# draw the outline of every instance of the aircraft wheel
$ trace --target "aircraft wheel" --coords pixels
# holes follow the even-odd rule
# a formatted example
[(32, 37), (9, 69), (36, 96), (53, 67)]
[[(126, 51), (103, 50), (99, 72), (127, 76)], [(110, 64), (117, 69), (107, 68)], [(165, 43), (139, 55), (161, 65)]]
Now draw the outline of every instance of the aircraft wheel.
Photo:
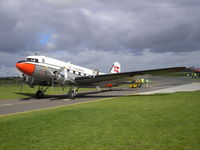
[(77, 95), (76, 92), (75, 92), (72, 90), (68, 92), (68, 95), (70, 99), (75, 99), (76, 95)]
[(36, 98), (39, 99), (43, 98), (44, 96), (44, 92), (40, 90), (39, 89), (36, 93)]

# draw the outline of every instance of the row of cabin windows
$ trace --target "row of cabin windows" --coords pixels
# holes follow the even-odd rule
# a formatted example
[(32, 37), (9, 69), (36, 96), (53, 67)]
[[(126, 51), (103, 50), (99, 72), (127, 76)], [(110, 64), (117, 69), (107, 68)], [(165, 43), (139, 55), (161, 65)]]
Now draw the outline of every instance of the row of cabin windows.
[[(84, 76), (86, 76), (85, 72), (84, 74), (80, 72), (72, 71), (73, 74), (77, 74), (81, 76), (81, 74)], [(70, 69), (67, 69), (67, 72), (70, 72)]]

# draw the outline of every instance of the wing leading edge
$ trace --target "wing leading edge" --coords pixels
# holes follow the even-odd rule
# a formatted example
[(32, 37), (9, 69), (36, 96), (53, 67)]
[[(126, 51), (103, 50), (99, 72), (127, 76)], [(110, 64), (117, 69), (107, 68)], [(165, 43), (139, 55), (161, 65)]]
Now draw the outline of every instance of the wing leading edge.
[(92, 76), (80, 77), (76, 77), (74, 82), (83, 87), (98, 86), (103, 86), (107, 84), (118, 85), (123, 82), (133, 80), (133, 77), (142, 75), (146, 75), (146, 74), (154, 76), (155, 75), (163, 75), (180, 72), (184, 71), (187, 68), (185, 67), (175, 67), (171, 68), (164, 68), (160, 69), (146, 70), (141, 71), (125, 72), (120, 73), (106, 74)]

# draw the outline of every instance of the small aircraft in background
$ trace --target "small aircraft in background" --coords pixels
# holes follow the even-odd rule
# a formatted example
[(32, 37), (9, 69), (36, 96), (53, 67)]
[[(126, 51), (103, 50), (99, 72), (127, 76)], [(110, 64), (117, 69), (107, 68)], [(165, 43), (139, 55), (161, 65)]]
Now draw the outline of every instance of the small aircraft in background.
[(200, 73), (200, 67), (196, 67), (192, 66), (193, 67), (188, 68), (189, 70), (196, 73)]
[[(50, 86), (54, 86), (54, 83), (64, 87), (69, 86), (68, 96), (73, 100), (77, 95), (78, 89), (86, 87), (92, 88), (96, 87), (101, 88), (111, 88), (115, 86), (118, 86), (124, 83), (124, 82), (133, 80), (133, 77), (140, 75), (149, 74), (153, 74), (160, 71), (175, 72), (179, 72), (185, 69), (185, 67), (179, 67), (167, 68), (151, 70), (138, 71), (128, 72), (121, 72), (121, 67), (118, 62), (114, 62), (109, 72), (110, 73), (104, 73), (97, 71), (99, 70), (94, 70), (75, 65), (69, 62), (65, 62), (55, 59), (49, 57), (41, 56), (29, 56), (24, 59), (26, 60), (18, 61), (16, 64), (17, 69), (22, 73), (23, 81), (28, 84), (32, 88), (37, 85), (39, 86), (35, 96), (38, 98), (43, 98), (45, 92)], [(44, 90), (45, 85), (47, 87)]]
[(200, 67), (197, 67), (193, 66), (191, 67), (186, 69), (187, 76), (189, 77), (196, 78), (200, 77)]

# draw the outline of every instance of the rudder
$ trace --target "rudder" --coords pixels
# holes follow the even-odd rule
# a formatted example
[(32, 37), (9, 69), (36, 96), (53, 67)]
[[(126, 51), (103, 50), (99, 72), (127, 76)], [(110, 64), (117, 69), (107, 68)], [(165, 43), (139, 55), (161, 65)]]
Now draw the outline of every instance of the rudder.
[(110, 73), (120, 73), (121, 71), (121, 66), (118, 62), (114, 62), (109, 72)]

